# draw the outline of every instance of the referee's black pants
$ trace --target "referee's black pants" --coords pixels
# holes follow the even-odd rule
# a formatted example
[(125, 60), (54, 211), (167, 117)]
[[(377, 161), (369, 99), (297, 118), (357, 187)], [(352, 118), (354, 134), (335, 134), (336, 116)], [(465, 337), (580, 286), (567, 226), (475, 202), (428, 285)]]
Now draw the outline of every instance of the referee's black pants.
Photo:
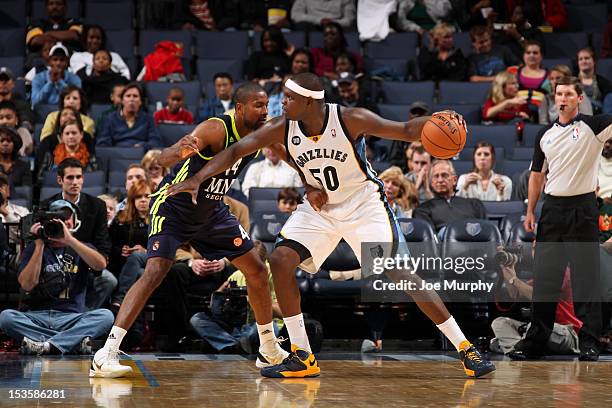
[(566, 268), (569, 264), (574, 308), (576, 316), (584, 323), (579, 334), (581, 350), (598, 344), (602, 328), (601, 302), (599, 286), (599, 274), (598, 211), (596, 198), (594, 192), (576, 196), (564, 197), (546, 196), (537, 228), (537, 241), (535, 251), (531, 325), (524, 341), (526, 347), (544, 352), (545, 346), (552, 331), (558, 301)]

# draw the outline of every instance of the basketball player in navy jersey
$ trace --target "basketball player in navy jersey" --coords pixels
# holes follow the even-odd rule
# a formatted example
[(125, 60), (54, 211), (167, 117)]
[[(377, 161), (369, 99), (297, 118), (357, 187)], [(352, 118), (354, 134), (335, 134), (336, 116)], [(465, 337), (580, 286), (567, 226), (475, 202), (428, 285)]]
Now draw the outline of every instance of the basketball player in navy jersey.
[(240, 87), (235, 94), (235, 114), (212, 118), (200, 124), (191, 135), (187, 135), (173, 146), (165, 149), (159, 159), (161, 166), (175, 166), (173, 171), (163, 179), (150, 204), (150, 220), (147, 252), (148, 258), (143, 276), (130, 288), (119, 311), (114, 325), (103, 348), (95, 354), (90, 372), (91, 377), (120, 377), (130, 373), (131, 367), (120, 364), (118, 359), (119, 347), (125, 334), (143, 308), (146, 301), (161, 282), (173, 264), (177, 248), (187, 241), (200, 253), (210, 259), (227, 258), (246, 275), (249, 301), (255, 313), (260, 341), (260, 352), (255, 364), (260, 368), (281, 363), (289, 354), (278, 345), (272, 326), (272, 307), (267, 269), (260, 259), (247, 233), (222, 200), (235, 178), (260, 151), (256, 150), (238, 159), (223, 173), (211, 178), (199, 186), (197, 206), (187, 194), (169, 197), (164, 193), (169, 187), (192, 176), (211, 163), (212, 158), (264, 124), (267, 118), (268, 97), (263, 89), (258, 84), (249, 83)]
[[(383, 184), (375, 176), (365, 158), (365, 141), (362, 134), (373, 134), (383, 138), (410, 142), (419, 140), (422, 128), (429, 117), (416, 118), (405, 123), (386, 120), (363, 108), (345, 108), (324, 102), (324, 92), (319, 77), (310, 73), (302, 73), (285, 82), (284, 116), (271, 120), (253, 134), (221, 152), (204, 168), (189, 179), (171, 186), (166, 193), (170, 196), (183, 192), (189, 193), (195, 203), (200, 185), (208, 179), (226, 170), (241, 157), (247, 156), (265, 146), (281, 143), (285, 145), (287, 158), (300, 173), (305, 185), (308, 200), (299, 206), (283, 227), (270, 260), (277, 297), (292, 344), (292, 353), (279, 365), (263, 368), (261, 374), (268, 377), (311, 377), (319, 375), (320, 369), (309, 345), (300, 308), (300, 293), (295, 280), (295, 271), (298, 266), (314, 274), (343, 237), (360, 260), (361, 243), (374, 241), (394, 243), (403, 242), (403, 236), (385, 198)], [(494, 365), (483, 358), (465, 336), (435, 291), (411, 291), (411, 295), (421, 309), (449, 339), (460, 353), (466, 374), (473, 377), (479, 377), (495, 370)]]

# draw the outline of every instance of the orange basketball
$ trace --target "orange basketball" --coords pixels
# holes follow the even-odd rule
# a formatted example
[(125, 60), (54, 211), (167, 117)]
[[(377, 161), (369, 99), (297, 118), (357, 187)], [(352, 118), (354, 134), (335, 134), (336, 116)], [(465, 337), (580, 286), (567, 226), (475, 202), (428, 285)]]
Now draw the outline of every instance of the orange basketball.
[(422, 130), (421, 137), (421, 141), (425, 149), (434, 157), (440, 159), (449, 159), (457, 155), (463, 148), (466, 142), (466, 129), (458, 123), (449, 113), (443, 112), (434, 114), (425, 124)]

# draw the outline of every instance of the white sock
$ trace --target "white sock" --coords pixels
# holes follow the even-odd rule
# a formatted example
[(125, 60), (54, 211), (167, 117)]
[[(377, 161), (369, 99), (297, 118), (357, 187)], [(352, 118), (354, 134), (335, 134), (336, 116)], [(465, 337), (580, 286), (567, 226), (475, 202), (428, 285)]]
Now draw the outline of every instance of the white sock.
[(299, 314), (294, 316), (286, 317), (283, 319), (287, 328), (291, 343), (296, 345), (300, 348), (312, 353), (311, 349), (305, 328), (304, 320), (302, 312)]
[(269, 354), (273, 354), (276, 350), (276, 337), (274, 332), (273, 323), (272, 322), (263, 325), (257, 324), (256, 325), (259, 337), (260, 348), (264, 353)]
[(122, 328), (117, 326), (113, 326), (108, 336), (104, 346), (105, 348), (109, 348), (113, 350), (118, 350), (124, 337), (127, 332), (126, 330)]
[(453, 317), (451, 315), (448, 320), (436, 326), (442, 332), (455, 347), (459, 352), (459, 347), (461, 343), (467, 340), (460, 328)]

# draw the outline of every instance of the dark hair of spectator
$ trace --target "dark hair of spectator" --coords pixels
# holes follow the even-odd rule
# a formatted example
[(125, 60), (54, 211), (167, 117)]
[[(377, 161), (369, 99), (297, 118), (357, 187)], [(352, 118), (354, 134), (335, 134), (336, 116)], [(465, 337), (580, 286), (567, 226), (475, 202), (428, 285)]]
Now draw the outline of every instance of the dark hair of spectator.
[[(427, 152), (423, 145), (417, 145), (417, 146), (413, 148), (412, 153), (413, 156), (416, 153), (422, 155), (426, 153), (429, 154), (429, 152)], [(412, 160), (412, 157), (409, 158)]]
[(338, 59), (343, 58), (347, 58), (350, 62), (353, 68), (352, 74), (353, 72), (354, 74), (357, 67), (357, 62), (352, 54), (347, 52), (340, 52), (334, 59), (334, 67), (336, 67)]
[(180, 94), (184, 99), (185, 94), (184, 90), (181, 88), (177, 86), (178, 87), (173, 87), (168, 91), (168, 95), (172, 92), (176, 92), (180, 93)]
[(65, 174), (65, 169), (70, 168), (79, 168), (83, 171), (83, 166), (79, 160), (75, 158), (67, 158), (61, 162), (58, 167), (57, 172), (58, 176), (63, 179), (63, 178)]
[(542, 53), (542, 45), (539, 41), (533, 40), (526, 40), (523, 44), (523, 51), (525, 52), (529, 46), (534, 46), (534, 45), (539, 47), (540, 53)]
[(492, 158), (491, 168), (493, 169), (495, 167), (496, 159), (496, 155), (494, 146), (490, 143), (485, 141), (481, 141), (475, 146), (473, 156), (473, 172), (477, 172), (476, 164), (475, 162), (476, 156), (476, 152), (481, 148), (489, 148)]
[(12, 101), (8, 100), (6, 100), (0, 102), (0, 110), (7, 109), (12, 110), (15, 114), (16, 115), (18, 124), (20, 123), (20, 119), (19, 114), (15, 105)]
[(102, 52), (107, 54), (108, 57), (110, 62), (112, 63), (112, 56), (110, 51), (104, 48), (99, 48), (93, 55), (93, 59), (95, 59), (95, 57), (98, 53)]
[(307, 56), (309, 67), (308, 71), (310, 72), (314, 72), (314, 59), (311, 52), (308, 49), (304, 48), (297, 48), (299, 49), (295, 49), (291, 56), (291, 63), (293, 63), (293, 61), (296, 57), (297, 56), (303, 54)]
[(573, 76), (564, 76), (556, 82), (556, 84), (554, 92), (556, 92), (556, 88), (560, 85), (573, 85), (575, 90), (578, 95), (579, 96), (583, 94), (583, 88), (581, 83), (579, 79)]
[(278, 27), (274, 26), (270, 26), (265, 29), (262, 33), (260, 40), (260, 44), (261, 50), (265, 52), (263, 44), (264, 44), (264, 37), (267, 33), (272, 41), (277, 44), (277, 48), (274, 54), (283, 54), (289, 46), (282, 32)]
[(213, 75), (213, 81), (214, 83), (217, 79), (222, 78), (228, 79), (232, 84), (234, 81), (232, 77), (229, 73), (225, 72), (219, 72)]
[(64, 107), (64, 100), (66, 96), (75, 91), (77, 91), (79, 94), (81, 102), (81, 107), (79, 113), (85, 115), (87, 112), (87, 100), (84, 91), (80, 88), (74, 85), (68, 85), (61, 90), (59, 98), (59, 110), (61, 111)]
[(326, 23), (322, 27), (322, 31), (325, 31), (326, 28), (331, 27), (335, 28), (337, 31), (339, 35), (340, 39), (340, 49), (345, 50), (347, 49), (348, 45), (348, 43), (344, 34), (344, 30), (342, 26), (338, 23), (334, 21)]
[[(84, 127), (81, 120), (80, 113), (75, 110), (74, 108), (70, 107), (62, 107), (58, 112), (58, 114), (54, 129), (54, 134), (59, 136), (61, 131), (61, 126), (60, 121), (61, 115), (64, 110), (72, 110), (75, 116), (75, 119), (79, 125), (79, 126), (82, 130)], [(59, 102), (63, 101), (62, 97)]]
[(145, 101), (144, 93), (141, 87), (141, 85), (136, 82), (131, 82), (127, 84), (126, 84), (121, 94), (121, 98), (122, 100), (124, 96), (127, 91), (131, 89), (135, 89), (138, 91), (141, 101), (141, 109), (145, 111), (147, 110), (147, 107)]
[[(141, 196), (150, 194), (153, 190), (151, 184), (146, 180), (137, 180), (130, 188), (127, 193), (126, 208), (117, 215), (118, 221), (124, 224), (133, 224), (140, 218), (135, 204), (136, 199)], [(149, 216), (147, 212), (146, 221), (148, 223)]]
[(490, 30), (485, 26), (481, 25), (477, 25), (477, 26), (472, 27), (469, 32), (470, 33), (470, 37), (472, 41), (477, 37), (481, 36), (487, 33), (491, 34), (490, 33)]
[(101, 40), (100, 49), (105, 49), (106, 47), (106, 34), (104, 29), (99, 25), (95, 24), (90, 24), (92, 25), (87, 25), (84, 27), (82, 37), (81, 37), (83, 49), (87, 50), (87, 38), (89, 31), (93, 29), (97, 29), (100, 31), (101, 35)]
[(70, 125), (76, 125), (80, 132), (83, 133), (84, 131), (83, 127), (82, 122), (75, 120), (69, 120), (62, 126), (61, 127), (59, 135), (63, 135), (63, 133), (66, 127)]
[(298, 204), (302, 204), (302, 197), (301, 195), (296, 188), (292, 187), (287, 187), (279, 191), (277, 198), (277, 202), (284, 200), (288, 201), (295, 202)]
[(23, 144), (21, 137), (17, 134), (16, 130), (5, 125), (0, 125), (0, 135), (8, 135), (12, 139), (13, 143), (13, 149), (11, 153), (11, 160), (16, 161), (19, 155), (19, 151)]
[(126, 178), (127, 176), (127, 172), (132, 169), (134, 168), (138, 168), (143, 170), (145, 173), (146, 175), (146, 169), (139, 163), (131, 163), (126, 170)]
[(581, 52), (585, 52), (589, 53), (592, 58), (593, 59), (595, 68), (596, 68), (597, 63), (598, 59), (596, 54), (593, 48), (588, 46), (580, 49), (576, 52), (576, 65), (578, 62), (578, 57), (580, 53)]
[[(66, 6), (67, 2), (66, 4), (66, 0), (62, 0), (63, 5)], [(45, 5), (48, 5), (49, 1), (50, 0), (45, 0)]]

